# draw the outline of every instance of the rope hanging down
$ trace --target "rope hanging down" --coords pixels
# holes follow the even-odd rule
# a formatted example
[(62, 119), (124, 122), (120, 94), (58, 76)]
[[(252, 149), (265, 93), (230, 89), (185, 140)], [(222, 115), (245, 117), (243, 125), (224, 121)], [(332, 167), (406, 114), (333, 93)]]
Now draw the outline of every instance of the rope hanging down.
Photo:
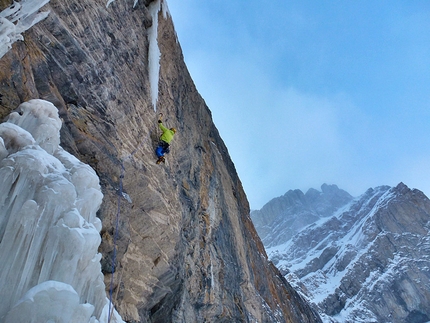
[(109, 293), (109, 306), (108, 319), (108, 323), (110, 323), (112, 316), (113, 310), (112, 301), (114, 278), (115, 268), (117, 248), (118, 231), (119, 225), (120, 216), (121, 198), (124, 197), (123, 186), (123, 181), (125, 173), (124, 161), (132, 157), (140, 148), (149, 137), (150, 139), (149, 133), (142, 141), (125, 159), (120, 162), (120, 170), (119, 187), (117, 201), (117, 211), (115, 219), (115, 223), (114, 242), (113, 241), (114, 246), (113, 250), (111, 279)]

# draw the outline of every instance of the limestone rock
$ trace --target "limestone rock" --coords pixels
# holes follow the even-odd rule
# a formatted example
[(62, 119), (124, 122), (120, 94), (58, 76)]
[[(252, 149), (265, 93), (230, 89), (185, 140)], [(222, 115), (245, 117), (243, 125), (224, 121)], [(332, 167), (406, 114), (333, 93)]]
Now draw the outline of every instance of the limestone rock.
[[(158, 12), (158, 22), (156, 26), (150, 10), (151, 1), (137, 1), (117, 0), (106, 7), (105, 0), (52, 0), (43, 9), (50, 12), (49, 16), (25, 33), (23, 42), (16, 42), (11, 50), (0, 59), (0, 118), (4, 117), (22, 102), (37, 97), (51, 102), (58, 108), (62, 121), (61, 146), (95, 169), (100, 179), (104, 199), (98, 215), (103, 222), (101, 252), (105, 281), (117, 309), (126, 322), (320, 322), (320, 318), (268, 260), (249, 216), (249, 206), (241, 184), (227, 150), (212, 120), (210, 111), (197, 91), (187, 70), (170, 15), (165, 11)], [(160, 134), (156, 122), (159, 111), (165, 115), (164, 124), (178, 129), (165, 165), (155, 165), (154, 149)], [(157, 27), (158, 45), (161, 54), (156, 109), (151, 91), (149, 55), (149, 32), (152, 27)]]

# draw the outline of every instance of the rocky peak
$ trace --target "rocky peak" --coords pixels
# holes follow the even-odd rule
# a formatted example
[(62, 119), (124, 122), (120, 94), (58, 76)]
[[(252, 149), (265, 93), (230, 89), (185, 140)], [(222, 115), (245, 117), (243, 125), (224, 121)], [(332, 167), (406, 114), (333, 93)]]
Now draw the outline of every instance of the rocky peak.
[(430, 317), (429, 293), (426, 287), (430, 282), (430, 257), (430, 201), (421, 191), (408, 188), (405, 184), (401, 183), (395, 187), (383, 186), (371, 189), (331, 216), (311, 224), (302, 230), (283, 245), (274, 246), (266, 250), (272, 260), (290, 280), (297, 279), (297, 285), (307, 297), (318, 305), (322, 314), (327, 322), (384, 322), (388, 319), (392, 322), (400, 323), (413, 322), (427, 322)]
[[(58, 109), (62, 120), (61, 145), (80, 160), (90, 165), (97, 173), (104, 198), (98, 214), (102, 222), (100, 251), (106, 288), (116, 308), (125, 322), (320, 322), (320, 318), (268, 260), (249, 216), (249, 205), (227, 149), (213, 123), (210, 111), (197, 91), (185, 65), (171, 17), (163, 0), (139, 1), (116, 0), (106, 7), (106, 0), (52, 0), (42, 8), (50, 14), (24, 34), (24, 42), (15, 42), (13, 48), (0, 59), (0, 117), (6, 116), (22, 102), (35, 98), (52, 102)], [(161, 111), (166, 125), (178, 129), (165, 165), (156, 165), (154, 151), (160, 134), (156, 119)]]
[(332, 215), (335, 211), (348, 203), (352, 200), (352, 196), (345, 191), (340, 189), (335, 185), (322, 184), (321, 191), (311, 188), (305, 194), (300, 190), (290, 190), (282, 196), (274, 199), (269, 202), (260, 210), (252, 211), (251, 216), (260, 236), (266, 247), (282, 244), (287, 241), (296, 233), (307, 225), (327, 216)]

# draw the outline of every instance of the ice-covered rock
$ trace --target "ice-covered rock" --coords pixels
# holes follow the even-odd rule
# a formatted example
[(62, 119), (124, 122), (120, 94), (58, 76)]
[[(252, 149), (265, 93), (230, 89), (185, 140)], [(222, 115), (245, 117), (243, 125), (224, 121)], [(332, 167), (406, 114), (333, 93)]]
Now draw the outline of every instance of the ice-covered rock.
[(95, 215), (103, 199), (97, 176), (92, 168), (82, 163), (59, 146), (61, 122), (54, 104), (41, 100), (31, 100), (20, 105), (0, 127), (0, 256), (3, 260), (0, 264), (0, 289), (2, 293), (2, 302), (0, 302), (0, 319), (9, 322), (43, 322), (51, 320), (55, 322), (99, 322), (107, 303), (100, 263), (101, 255), (97, 252), (101, 239), (99, 233), (102, 224)]
[(50, 0), (24, 0), (20, 2), (14, 2), (11, 6), (0, 12), (0, 58), (10, 49), (13, 43), (19, 40), (23, 40), (22, 33), (27, 30), (40, 21), (46, 18), (49, 12), (39, 12), (39, 9), (43, 7)]
[(37, 146), (38, 145), (51, 155), (59, 148), (60, 140), (60, 136), (59, 132), (61, 128), (61, 121), (58, 117), (58, 110), (54, 105), (42, 100), (30, 100), (30, 101), (22, 103), (15, 111), (11, 113), (7, 119), (8, 123), (12, 123), (29, 132), (36, 141)]
[[(70, 285), (54, 281), (47, 281), (37, 285), (29, 290), (24, 296), (8, 313), (5, 320), (6, 323), (27, 322), (67, 322), (72, 323), (91, 322), (95, 322), (95, 319), (90, 320), (95, 307), (90, 304), (80, 304), (79, 296), (76, 292)], [(52, 309), (49, 311), (45, 310), (48, 308)]]

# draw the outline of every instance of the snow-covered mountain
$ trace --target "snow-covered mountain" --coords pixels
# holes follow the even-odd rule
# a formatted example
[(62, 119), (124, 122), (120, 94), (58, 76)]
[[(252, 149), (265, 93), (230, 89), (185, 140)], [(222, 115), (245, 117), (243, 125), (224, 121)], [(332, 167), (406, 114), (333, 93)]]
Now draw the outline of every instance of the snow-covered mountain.
[[(430, 320), (430, 201), (420, 190), (410, 189), (401, 182), (397, 187), (383, 186), (368, 190), (361, 196), (351, 200), (343, 206), (338, 203), (333, 206), (331, 216), (315, 216), (315, 221), (290, 238), (290, 228), (286, 230), (287, 238), (271, 239), (271, 245), (265, 247), (270, 258), (290, 282), (294, 282), (306, 297), (318, 307), (326, 322), (367, 322), (423, 323)], [(288, 212), (269, 215), (262, 231), (261, 218), (256, 224), (257, 231), (265, 233), (265, 237), (272, 237), (274, 232), (282, 236), (282, 226), (289, 225), (288, 217), (298, 218)], [(297, 208), (297, 214), (306, 214), (309, 204), (303, 209)], [(266, 205), (265, 210), (270, 209), (271, 205)], [(279, 221), (283, 213), (286, 217)], [(273, 228), (273, 232), (268, 232), (268, 228)], [(282, 242), (277, 244), (272, 241)]]
[(295, 234), (307, 225), (313, 223), (322, 218), (332, 215), (338, 208), (343, 206), (353, 199), (351, 195), (345, 191), (340, 189), (335, 185), (331, 185), (323, 184), (320, 191), (313, 189), (309, 189), (305, 194), (299, 190), (290, 190), (282, 196), (273, 199), (260, 210), (255, 210), (251, 212), (251, 217), (266, 248), (279, 245), (288, 241)]

